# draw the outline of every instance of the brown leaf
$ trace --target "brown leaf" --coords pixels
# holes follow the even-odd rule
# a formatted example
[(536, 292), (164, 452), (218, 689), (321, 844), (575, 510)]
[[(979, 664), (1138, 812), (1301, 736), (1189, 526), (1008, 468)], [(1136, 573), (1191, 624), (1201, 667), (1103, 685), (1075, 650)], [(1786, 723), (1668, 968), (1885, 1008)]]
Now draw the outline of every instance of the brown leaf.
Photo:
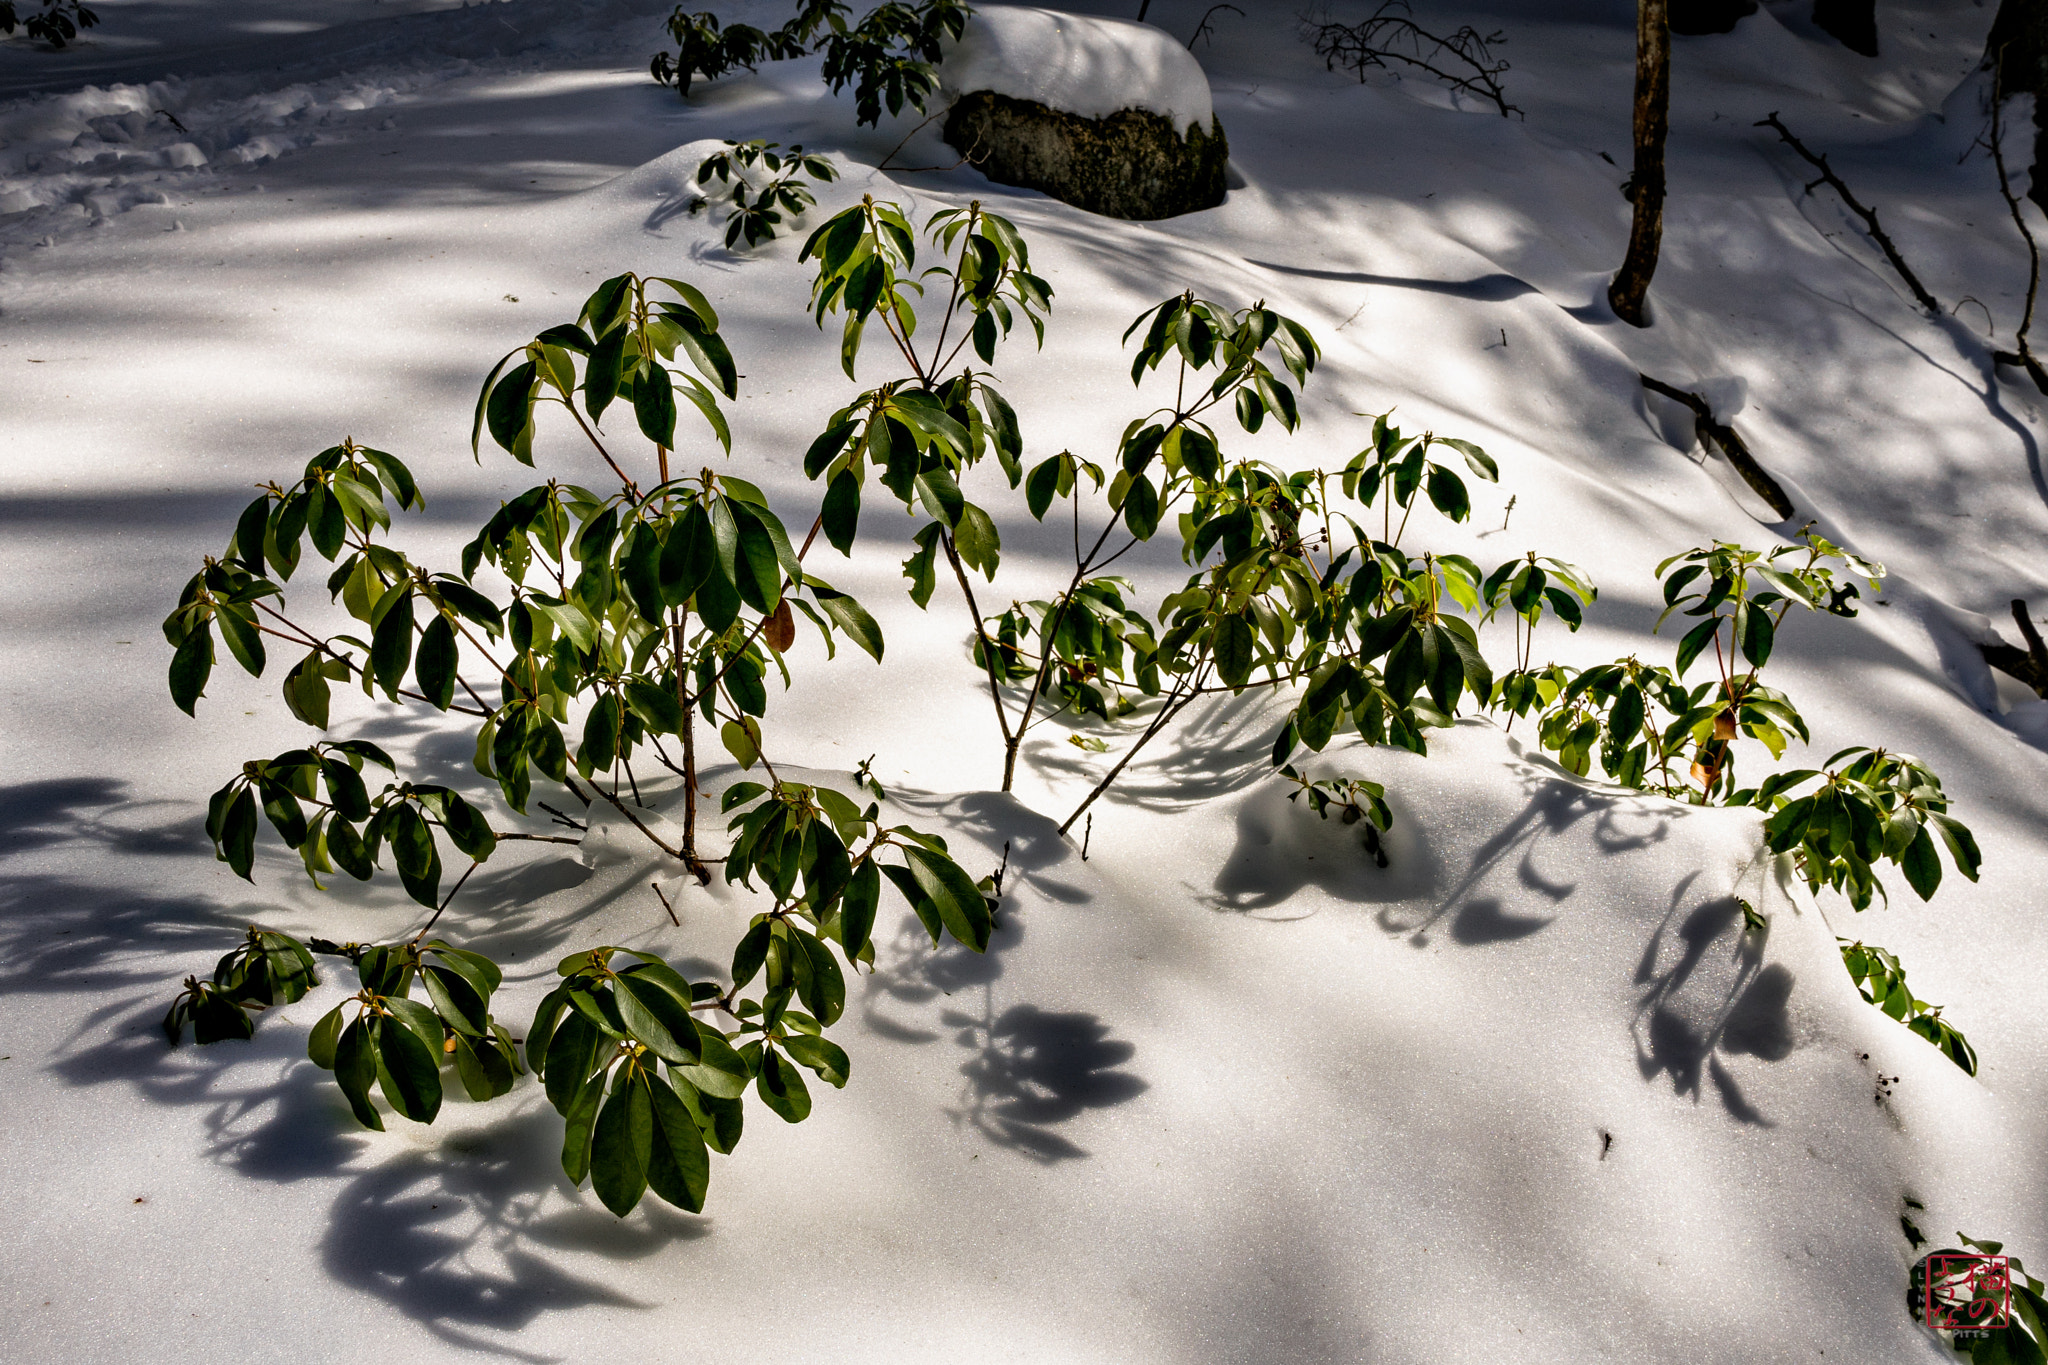
[(1714, 733), (1717, 740), (1731, 741), (1737, 736), (1737, 721), (1733, 709), (1721, 711), (1714, 719)]
[(796, 630), (789, 600), (785, 598), (779, 602), (774, 613), (768, 618), (761, 637), (769, 648), (779, 654), (787, 651), (794, 643)]

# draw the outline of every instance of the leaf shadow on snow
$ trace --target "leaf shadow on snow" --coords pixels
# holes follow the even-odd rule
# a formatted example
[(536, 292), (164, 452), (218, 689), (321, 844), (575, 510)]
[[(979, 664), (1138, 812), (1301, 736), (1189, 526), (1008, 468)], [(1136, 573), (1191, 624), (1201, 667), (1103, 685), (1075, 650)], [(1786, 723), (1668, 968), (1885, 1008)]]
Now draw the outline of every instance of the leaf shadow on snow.
[(892, 790), (896, 803), (936, 815), (984, 845), (1007, 844), (1002, 901), (987, 953), (977, 955), (950, 941), (936, 950), (915, 917), (904, 916), (888, 940), (877, 939), (877, 971), (865, 977), (861, 1016), (869, 1031), (892, 1041), (924, 1046), (947, 1037), (968, 1053), (956, 1104), (946, 1111), (956, 1126), (971, 1128), (990, 1142), (1044, 1165), (1085, 1157), (1090, 1153), (1056, 1129), (1091, 1110), (1121, 1104), (1148, 1090), (1148, 1082), (1122, 1068), (1136, 1056), (1135, 1045), (1113, 1037), (1111, 1026), (1093, 1012), (1049, 1010), (1028, 1002), (998, 1004), (1006, 955), (1018, 949), (1027, 930), (1019, 903), (1046, 899), (1084, 905), (1091, 895), (1081, 887), (1050, 874), (1074, 855), (1051, 821), (998, 792), (936, 798)]
[[(0, 786), (0, 859), (72, 846), (87, 855), (80, 864), (120, 867), (107, 881), (19, 872), (0, 878), (0, 995), (91, 995), (43, 1065), (61, 1083), (75, 1087), (126, 1086), (150, 1104), (196, 1112), (200, 1153), (242, 1177), (275, 1184), (321, 1182), (339, 1186), (319, 1241), (324, 1266), (337, 1282), (385, 1300), (452, 1344), (527, 1359), (543, 1359), (478, 1334), (515, 1331), (548, 1311), (585, 1306), (645, 1307), (602, 1284), (602, 1262), (641, 1256), (708, 1233), (709, 1223), (660, 1206), (623, 1223), (569, 1192), (558, 1167), (559, 1124), (530, 1084), (505, 1102), (499, 1121), (463, 1131), (470, 1104), (451, 1095), (434, 1148), (392, 1155), (352, 1171), (390, 1144), (359, 1129), (332, 1080), (304, 1057), (310, 1001), (267, 1011), (252, 1040), (170, 1048), (159, 1023), (176, 985), (164, 959), (194, 958), (190, 968), (203, 976), (251, 917), (274, 920), (277, 905), (224, 905), (209, 897), (150, 894), (142, 864), (122, 867), (119, 860), (141, 857), (212, 857), (185, 804), (128, 801), (118, 780), (82, 777)], [(498, 918), (492, 930), (530, 945), (533, 927), (502, 922), (531, 896), (534, 876), (560, 876), (548, 862), (507, 868), (482, 889), (472, 877), (480, 914)], [(298, 873), (296, 859), (285, 855), (258, 870), (266, 888)], [(563, 1268), (551, 1251), (601, 1257), (590, 1277)], [(174, 808), (177, 819), (154, 824), (162, 806)], [(337, 964), (322, 961), (322, 976), (334, 981)]]
[[(547, 1313), (582, 1307), (651, 1308), (603, 1284), (603, 1264), (652, 1254), (673, 1243), (707, 1236), (709, 1223), (651, 1203), (633, 1220), (620, 1220), (569, 1193), (558, 1166), (559, 1126), (530, 1087), (513, 1100), (514, 1110), (489, 1125), (444, 1132), (432, 1148), (375, 1157), (388, 1142), (358, 1128), (330, 1079), (303, 1057), (304, 1031), (269, 1027), (249, 1041), (182, 1049), (168, 1061), (153, 1021), (158, 1002), (148, 999), (133, 1010), (134, 1029), (59, 1066), (62, 1073), (132, 1082), (155, 1103), (201, 1108), (207, 1156), (243, 1177), (279, 1184), (317, 1182), (339, 1186), (318, 1241), (321, 1264), (335, 1282), (384, 1301), (450, 1344), (525, 1360), (549, 1360), (478, 1333), (517, 1331)], [(586, 1276), (560, 1264), (563, 1251), (598, 1258)], [(467, 1118), (468, 1102), (451, 1097), (441, 1123)], [(405, 1121), (391, 1118), (393, 1129), (412, 1129)]]
[[(1528, 904), (1563, 906), (1579, 886), (1545, 869), (1544, 847), (1590, 820), (1590, 844), (1603, 857), (1632, 854), (1662, 844), (1692, 809), (1677, 803), (1587, 785), (1546, 758), (1525, 752), (1507, 769), (1526, 793), (1523, 805), (1466, 857), (1455, 857), (1430, 840), (1428, 803), (1394, 783), (1387, 794), (1396, 818), (1383, 843), (1390, 866), (1377, 868), (1357, 830), (1288, 802), (1286, 785), (1277, 782), (1251, 794), (1238, 806), (1238, 844), (1217, 875), (1211, 906), (1271, 918), (1297, 918), (1314, 911), (1289, 910), (1306, 887), (1375, 909), (1378, 925), (1417, 948), (1430, 947), (1439, 928), (1461, 947), (1487, 948), (1527, 939), (1554, 923), (1555, 914), (1529, 913)], [(1630, 1028), (1637, 1062), (1646, 1081), (1668, 1074), (1677, 1093), (1698, 1098), (1708, 1080), (1730, 1116), (1744, 1123), (1770, 1127), (1770, 1121), (1745, 1096), (1723, 1057), (1742, 1054), (1773, 1062), (1790, 1055), (1796, 1041), (1788, 1006), (1795, 980), (1787, 967), (1762, 963), (1763, 935), (1746, 933), (1740, 905), (1732, 893), (1700, 899), (1693, 889), (1701, 874), (1693, 871), (1672, 889), (1669, 906), (1645, 946), (1631, 983), (1642, 991)], [(1353, 770), (1358, 761), (1338, 750), (1317, 766)], [(1503, 870), (1515, 878), (1510, 895), (1487, 894)]]
[(1764, 933), (1746, 933), (1740, 903), (1730, 894), (1693, 902), (1691, 891), (1700, 874), (1694, 871), (1673, 888), (1667, 912), (1646, 945), (1633, 981), (1644, 990), (1631, 1029), (1640, 1070), (1647, 1081), (1668, 1073), (1676, 1093), (1699, 1099), (1703, 1077), (1711, 1081), (1726, 1111), (1740, 1122), (1762, 1127), (1776, 1126), (1744, 1096), (1721, 1054), (1747, 1054), (1771, 1062), (1791, 1054), (1797, 1042), (1788, 1006), (1796, 978), (1782, 963), (1763, 964)]

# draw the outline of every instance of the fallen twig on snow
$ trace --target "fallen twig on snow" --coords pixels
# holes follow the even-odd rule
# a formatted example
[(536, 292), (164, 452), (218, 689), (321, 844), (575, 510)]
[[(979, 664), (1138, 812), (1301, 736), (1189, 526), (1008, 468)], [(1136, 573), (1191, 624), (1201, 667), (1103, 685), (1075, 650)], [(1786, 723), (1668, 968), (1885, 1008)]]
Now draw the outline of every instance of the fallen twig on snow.
[(1741, 437), (1732, 427), (1716, 419), (1709, 404), (1703, 397), (1642, 374), (1638, 376), (1645, 388), (1682, 403), (1694, 413), (1696, 434), (1703, 446), (1718, 449), (1752, 489), (1785, 521), (1794, 515), (1794, 506), (1779, 484), (1756, 460)]
[(1942, 312), (1938, 302), (1913, 273), (1891, 239), (1881, 227), (1876, 211), (1861, 203), (1829, 165), (1825, 155), (1812, 152), (1781, 122), (1775, 111), (1753, 126), (1773, 128), (1787, 144), (1820, 172), (1820, 177), (1806, 186), (1807, 194), (1823, 182), (1834, 189), (1845, 205), (1862, 219), (1869, 233), (1923, 308), (1934, 315)]

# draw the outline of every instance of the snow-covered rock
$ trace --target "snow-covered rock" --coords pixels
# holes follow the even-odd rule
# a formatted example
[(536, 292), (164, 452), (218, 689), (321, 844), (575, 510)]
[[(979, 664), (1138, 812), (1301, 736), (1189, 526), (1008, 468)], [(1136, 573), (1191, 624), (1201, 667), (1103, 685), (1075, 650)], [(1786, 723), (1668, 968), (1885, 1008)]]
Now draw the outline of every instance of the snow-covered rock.
[(978, 9), (939, 67), (942, 89), (952, 97), (985, 90), (1087, 118), (1104, 118), (1124, 109), (1138, 109), (1165, 116), (1182, 132), (1191, 124), (1207, 129), (1214, 115), (1208, 79), (1192, 55), (1172, 35), (1145, 23), (1081, 16), (1038, 8), (990, 6)]

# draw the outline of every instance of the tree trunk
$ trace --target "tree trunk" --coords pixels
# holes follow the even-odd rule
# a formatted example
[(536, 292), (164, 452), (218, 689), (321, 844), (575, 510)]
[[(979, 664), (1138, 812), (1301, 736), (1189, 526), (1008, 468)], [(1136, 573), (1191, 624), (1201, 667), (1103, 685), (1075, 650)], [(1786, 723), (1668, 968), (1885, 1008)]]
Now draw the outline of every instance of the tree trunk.
[(1634, 109), (1634, 158), (1629, 190), (1634, 212), (1626, 257), (1609, 290), (1609, 303), (1618, 317), (1637, 327), (1647, 326), (1642, 306), (1659, 257), (1665, 190), (1664, 156), (1668, 127), (1670, 38), (1666, 0), (1638, 0), (1637, 54)]
[(1854, 52), (1875, 58), (1879, 52), (1874, 0), (1814, 0), (1812, 22)]
[(2002, 96), (2032, 94), (2035, 98), (2034, 167), (2028, 196), (2048, 212), (2048, 180), (2038, 169), (2048, 165), (2048, 97), (2048, 0), (2002, 0), (1987, 43), (1986, 61), (1997, 69), (1998, 88)]

